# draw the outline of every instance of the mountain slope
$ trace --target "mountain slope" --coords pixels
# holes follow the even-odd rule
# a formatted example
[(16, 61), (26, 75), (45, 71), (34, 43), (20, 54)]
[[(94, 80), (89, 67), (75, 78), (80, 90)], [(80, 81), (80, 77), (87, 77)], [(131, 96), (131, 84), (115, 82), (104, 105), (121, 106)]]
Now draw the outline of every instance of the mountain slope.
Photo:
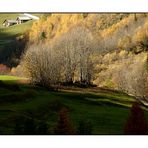
[[(8, 65), (9, 66), (14, 66), (18, 64), (18, 59), (21, 54), (21, 51), (24, 49), (26, 40), (25, 36), (31, 27), (34, 21), (33, 20), (19, 25), (9, 26), (11, 27), (5, 27), (2, 25), (5, 19), (15, 19), (21, 14), (15, 13), (16, 14), (10, 13), (6, 14), (0, 14), (0, 63), (4, 63)], [(42, 14), (37, 14), (37, 16), (40, 16)]]

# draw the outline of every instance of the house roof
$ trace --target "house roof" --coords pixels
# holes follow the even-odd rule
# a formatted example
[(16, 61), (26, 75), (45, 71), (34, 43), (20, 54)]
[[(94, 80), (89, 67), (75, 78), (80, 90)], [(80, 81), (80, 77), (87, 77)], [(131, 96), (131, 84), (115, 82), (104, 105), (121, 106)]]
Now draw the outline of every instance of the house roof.
[(25, 13), (24, 12), (24, 16), (26, 16), (30, 18), (35, 20), (39, 20), (39, 17), (31, 14)]
[(4, 24), (7, 20), (8, 23), (17, 23), (17, 21), (15, 20), (11, 20), (7, 19), (3, 22)]
[(22, 20), (31, 20), (31, 18), (26, 16), (20, 16), (19, 18), (18, 16), (16, 20), (19, 20), (17, 19)]

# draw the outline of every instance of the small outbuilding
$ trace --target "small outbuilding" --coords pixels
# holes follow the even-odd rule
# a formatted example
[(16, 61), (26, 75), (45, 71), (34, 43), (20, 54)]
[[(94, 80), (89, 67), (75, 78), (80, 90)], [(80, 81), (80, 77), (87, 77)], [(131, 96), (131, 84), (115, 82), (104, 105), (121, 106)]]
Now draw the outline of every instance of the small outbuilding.
[(17, 21), (15, 20), (11, 20), (7, 19), (3, 22), (3, 26), (7, 27), (17, 24)]
[(25, 16), (21, 16), (23, 17), (18, 17), (16, 20), (18, 25), (19, 24), (26, 22), (33, 19), (30, 19), (32, 18)]
[(39, 20), (39, 17), (31, 14), (25, 13), (24, 12), (24, 16), (26, 16), (34, 20)]

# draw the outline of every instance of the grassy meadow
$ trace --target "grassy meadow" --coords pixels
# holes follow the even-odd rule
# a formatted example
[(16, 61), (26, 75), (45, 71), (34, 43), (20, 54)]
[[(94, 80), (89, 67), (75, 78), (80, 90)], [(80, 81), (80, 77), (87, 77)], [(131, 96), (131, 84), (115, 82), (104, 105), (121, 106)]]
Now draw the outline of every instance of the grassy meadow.
[[(0, 131), (4, 134), (13, 134), (14, 129), (16, 120), (18, 117), (25, 118), (34, 118), (37, 122), (42, 121), (47, 122), (51, 135), (53, 129), (57, 122), (58, 118), (58, 114), (60, 107), (65, 106), (69, 108), (70, 112), (69, 111), (70, 118), (74, 126), (77, 127), (79, 122), (84, 120), (92, 122), (92, 134), (123, 134), (124, 125), (129, 115), (131, 105), (134, 100), (134, 98), (122, 93), (105, 90), (97, 88), (86, 89), (70, 88), (66, 88), (62, 89), (57, 92), (47, 90), (43, 88), (31, 86), (27, 84), (23, 84), (19, 82), (22, 78), (10, 76), (0, 76), (0, 80), (8, 86), (4, 88), (5, 87), (0, 87), (0, 122), (1, 126), (0, 127)], [(148, 115), (148, 111), (145, 111), (145, 114)]]
[[(11, 13), (3, 14), (4, 13), (0, 14), (0, 62), (5, 62), (10, 59), (7, 57), (9, 57), (13, 58), (14, 54), (16, 51), (17, 50), (21, 50), (19, 51), (23, 50), (24, 47), (19, 47), (21, 46), (19, 45), (24, 43), (20, 43), (17, 41), (17, 37), (20, 37), (26, 33), (31, 27), (34, 21), (34, 20), (29, 21), (18, 25), (14, 25), (9, 27), (4, 27), (3, 24), (4, 20), (9, 19), (15, 19), (21, 15), (23, 14), (19, 13)], [(36, 16), (41, 16), (41, 14), (36, 14)], [(7, 62), (9, 63), (11, 61)]]
[[(34, 14), (42, 18), (37, 21), (32, 20), (21, 24), (8, 27), (2, 25), (5, 19), (15, 19), (21, 14), (17, 13), (9, 13), (5, 14), (1, 13), (0, 16), (0, 134), (5, 135), (47, 135), (70, 134), (89, 135), (93, 134), (106, 135), (143, 134), (148, 132), (147, 119), (148, 121), (147, 97), (148, 89), (148, 77), (147, 72), (148, 58), (147, 54), (148, 48), (148, 35), (147, 31), (148, 23), (148, 14), (89, 14), (85, 13), (71, 14), (53, 14), (49, 13), (45, 14)], [(126, 127), (133, 131), (125, 132)]]

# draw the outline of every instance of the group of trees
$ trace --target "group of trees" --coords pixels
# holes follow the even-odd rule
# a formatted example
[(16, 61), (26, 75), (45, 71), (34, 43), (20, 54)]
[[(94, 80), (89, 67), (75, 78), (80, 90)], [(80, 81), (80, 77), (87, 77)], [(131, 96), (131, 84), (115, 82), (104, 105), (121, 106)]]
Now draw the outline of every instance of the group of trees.
[(19, 117), (15, 122), (15, 124), (13, 132), (16, 135), (51, 135), (77, 135), (75, 134), (82, 135), (88, 135), (92, 134), (92, 126), (91, 122), (86, 120), (87, 121), (79, 121), (77, 125), (75, 124), (73, 124), (72, 120), (71, 120), (69, 115), (69, 111), (65, 106), (58, 111), (58, 116), (57, 123), (53, 126), (52, 127), (45, 121), (41, 121), (37, 120), (34, 118), (28, 118), (24, 119), (24, 117)]
[(144, 52), (137, 54), (136, 55), (131, 52), (130, 52), (124, 50), (120, 51), (114, 52), (109, 53), (104, 56), (101, 56), (99, 57), (101, 62), (100, 63), (98, 66), (100, 69), (97, 79), (93, 82), (101, 87), (105, 87), (113, 89), (119, 90), (135, 97), (140, 100), (145, 100), (146, 102), (148, 95), (147, 96), (148, 88), (148, 77), (147, 64), (148, 66), (147, 59), (148, 59), (147, 54), (148, 53)]
[[(22, 118), (18, 119), (15, 125), (14, 130), (14, 134), (19, 135), (36, 135), (34, 134), (41, 135), (53, 134), (60, 135), (88, 135), (92, 134), (92, 129), (93, 131), (92, 124), (89, 120), (81, 120), (77, 125), (72, 122), (69, 115), (69, 111), (66, 107), (62, 107), (58, 113), (58, 118), (57, 122), (52, 128), (48, 125), (46, 121), (36, 121), (35, 119), (31, 118), (26, 119)], [(129, 135), (144, 135), (148, 134), (148, 123), (146, 119), (143, 111), (139, 103), (138, 102), (134, 102), (132, 106), (130, 114), (123, 128), (123, 133)]]
[(146, 56), (143, 56), (142, 53), (140, 58), (140, 54), (135, 60), (133, 57), (129, 58), (129, 61), (123, 64), (122, 65), (119, 69), (117, 73), (117, 76), (116, 81), (119, 89), (128, 94), (130, 94), (138, 98), (138, 99), (142, 99), (147, 98), (148, 86), (148, 74), (146, 68)]
[(29, 47), (26, 52), (23, 59), (23, 65), (28, 75), (34, 83), (39, 83), (45, 86), (49, 85), (49, 86), (58, 84), (61, 82), (66, 82), (67, 84), (71, 84), (77, 81), (81, 82), (79, 83), (84, 83), (89, 85), (92, 81), (94, 77), (94, 66), (95, 62), (93, 61), (95, 50), (95, 38), (94, 40), (92, 33), (86, 28), (81, 26), (77, 26), (72, 28), (67, 32), (60, 37), (55, 40), (52, 45), (41, 43), (38, 45), (33, 45)]
[[(62, 15), (54, 14), (47, 17), (45, 21), (42, 19), (34, 24), (29, 34), (29, 42), (30, 44), (24, 55), (22, 63), (26, 73), (33, 83), (38, 83), (44, 86), (49, 86), (63, 84), (72, 84), (77, 82), (89, 85), (99, 76), (104, 85), (108, 79), (108, 84), (112, 85), (113, 84), (116, 89), (119, 89), (129, 94), (145, 97), (148, 90), (147, 83), (147, 73), (145, 69), (145, 63), (140, 63), (137, 56), (140, 53), (147, 50), (147, 40), (148, 36), (147, 25), (147, 14), (133, 14), (129, 15), (127, 14), (123, 15), (111, 14), (90, 14), (86, 15), (78, 14), (60, 14)], [(103, 53), (101, 59), (99, 53)], [(97, 85), (102, 86), (99, 82)], [(131, 57), (135, 57), (134, 61)]]

